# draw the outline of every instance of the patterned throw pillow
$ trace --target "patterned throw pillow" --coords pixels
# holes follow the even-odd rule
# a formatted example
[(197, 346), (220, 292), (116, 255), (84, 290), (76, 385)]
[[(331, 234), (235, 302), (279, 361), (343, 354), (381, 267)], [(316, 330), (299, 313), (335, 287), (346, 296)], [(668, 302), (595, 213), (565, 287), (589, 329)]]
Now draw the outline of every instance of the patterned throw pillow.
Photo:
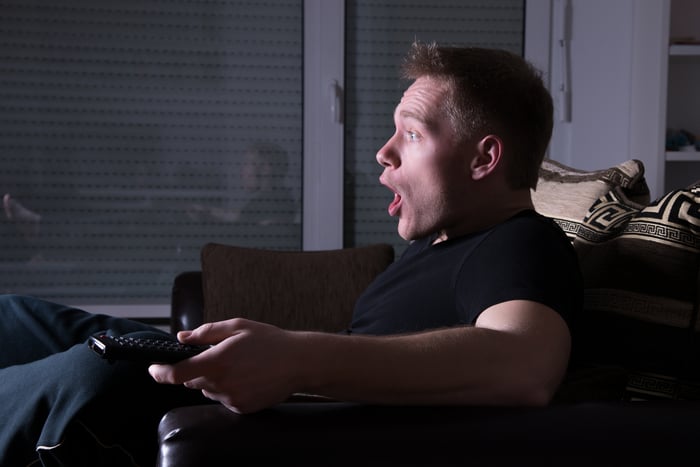
[(615, 166), (603, 170), (585, 171), (572, 168), (553, 160), (547, 159), (541, 165), (537, 188), (531, 192), (536, 211), (556, 220), (572, 241), (578, 235), (581, 224), (589, 209), (599, 198), (614, 190), (630, 204), (643, 205), (649, 202), (649, 190), (644, 177), (644, 167), (642, 162), (637, 160), (629, 160)]
[(700, 183), (668, 193), (653, 202), (649, 202), (649, 191), (644, 178), (644, 167), (640, 161), (630, 160), (607, 169), (588, 172), (574, 169), (548, 159), (542, 165), (537, 190), (532, 193), (536, 211), (554, 219), (568, 235), (578, 254), (584, 279), (585, 293), (584, 312), (576, 323), (574, 359), (585, 367), (603, 368), (622, 367), (628, 372), (626, 397), (644, 399), (663, 397), (668, 398), (700, 399), (700, 334), (698, 284), (700, 265)]
[(580, 321), (582, 359), (601, 364), (618, 364), (632, 370), (628, 388), (632, 395), (643, 398), (654, 397), (697, 398), (700, 369), (698, 355), (698, 293), (697, 286), (700, 267), (700, 183), (672, 191), (646, 206), (629, 203), (615, 188), (593, 204), (577, 230), (573, 243), (578, 254), (584, 278), (585, 292), (585, 313)]

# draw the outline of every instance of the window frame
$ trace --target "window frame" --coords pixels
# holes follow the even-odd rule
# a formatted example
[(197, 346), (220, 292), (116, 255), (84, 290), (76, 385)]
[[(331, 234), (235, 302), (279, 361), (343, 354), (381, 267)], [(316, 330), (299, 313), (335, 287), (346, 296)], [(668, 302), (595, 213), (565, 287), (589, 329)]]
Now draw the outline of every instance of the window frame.
[[(334, 83), (340, 88), (340, 115), (342, 116), (342, 97), (345, 87), (344, 72), (345, 50), (345, 0), (304, 0), (304, 126), (303, 165), (303, 250), (313, 250), (342, 248), (344, 244), (343, 233), (343, 186), (344, 130), (342, 122), (335, 121), (333, 117), (331, 88)], [(524, 56), (545, 72), (545, 84), (549, 86), (549, 78), (546, 74), (550, 67), (549, 59), (552, 0), (525, 0), (525, 19)]]
[[(302, 250), (322, 250), (343, 248), (343, 184), (344, 145), (343, 106), (343, 92), (345, 88), (345, 0), (303, 0), (304, 23), (303, 70), (303, 105)], [(552, 0), (525, 0), (525, 56), (543, 70), (549, 70), (549, 58)], [(170, 316), (170, 303), (159, 305), (104, 305), (74, 304), (79, 307), (95, 312), (134, 318), (164, 318)]]
[(304, 0), (304, 84), (303, 110), (304, 118), (303, 130), (302, 225), (302, 246), (304, 250), (340, 249), (343, 245), (343, 169), (344, 147), (343, 105), (345, 45), (345, 0)]

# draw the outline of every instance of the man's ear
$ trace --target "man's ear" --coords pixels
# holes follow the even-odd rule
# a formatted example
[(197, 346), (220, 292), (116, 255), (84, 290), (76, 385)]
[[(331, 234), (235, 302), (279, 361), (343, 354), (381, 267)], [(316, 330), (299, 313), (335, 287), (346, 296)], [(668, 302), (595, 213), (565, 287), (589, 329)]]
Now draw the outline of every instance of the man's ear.
[(494, 171), (500, 163), (503, 151), (503, 143), (501, 139), (494, 135), (487, 135), (480, 140), (477, 144), (477, 155), (472, 159), (470, 167), (473, 180), (478, 180), (482, 179)]

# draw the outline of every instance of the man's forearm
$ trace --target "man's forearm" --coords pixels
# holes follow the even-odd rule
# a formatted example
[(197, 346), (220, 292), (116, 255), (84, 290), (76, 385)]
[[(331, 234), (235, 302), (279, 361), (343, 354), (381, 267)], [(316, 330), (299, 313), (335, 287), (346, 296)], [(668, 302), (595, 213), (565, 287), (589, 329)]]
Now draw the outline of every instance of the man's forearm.
[(516, 334), (472, 327), (458, 327), (408, 335), (377, 337), (308, 333), (301, 333), (300, 338), (307, 341), (302, 373), (306, 391), (338, 399), (387, 404), (486, 404), (526, 405), (546, 403), (548, 396), (539, 394), (540, 383), (528, 364), (528, 344), (523, 337)]

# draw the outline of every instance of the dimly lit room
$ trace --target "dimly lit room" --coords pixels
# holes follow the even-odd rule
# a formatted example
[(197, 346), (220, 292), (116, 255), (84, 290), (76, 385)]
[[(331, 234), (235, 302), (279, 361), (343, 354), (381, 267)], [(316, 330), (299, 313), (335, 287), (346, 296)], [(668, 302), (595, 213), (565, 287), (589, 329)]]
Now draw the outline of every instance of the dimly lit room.
[(130, 466), (299, 465), (552, 466), (693, 465), (700, 415), (700, 2), (691, 0), (169, 0), (0, 0), (0, 313), (1, 466)]

